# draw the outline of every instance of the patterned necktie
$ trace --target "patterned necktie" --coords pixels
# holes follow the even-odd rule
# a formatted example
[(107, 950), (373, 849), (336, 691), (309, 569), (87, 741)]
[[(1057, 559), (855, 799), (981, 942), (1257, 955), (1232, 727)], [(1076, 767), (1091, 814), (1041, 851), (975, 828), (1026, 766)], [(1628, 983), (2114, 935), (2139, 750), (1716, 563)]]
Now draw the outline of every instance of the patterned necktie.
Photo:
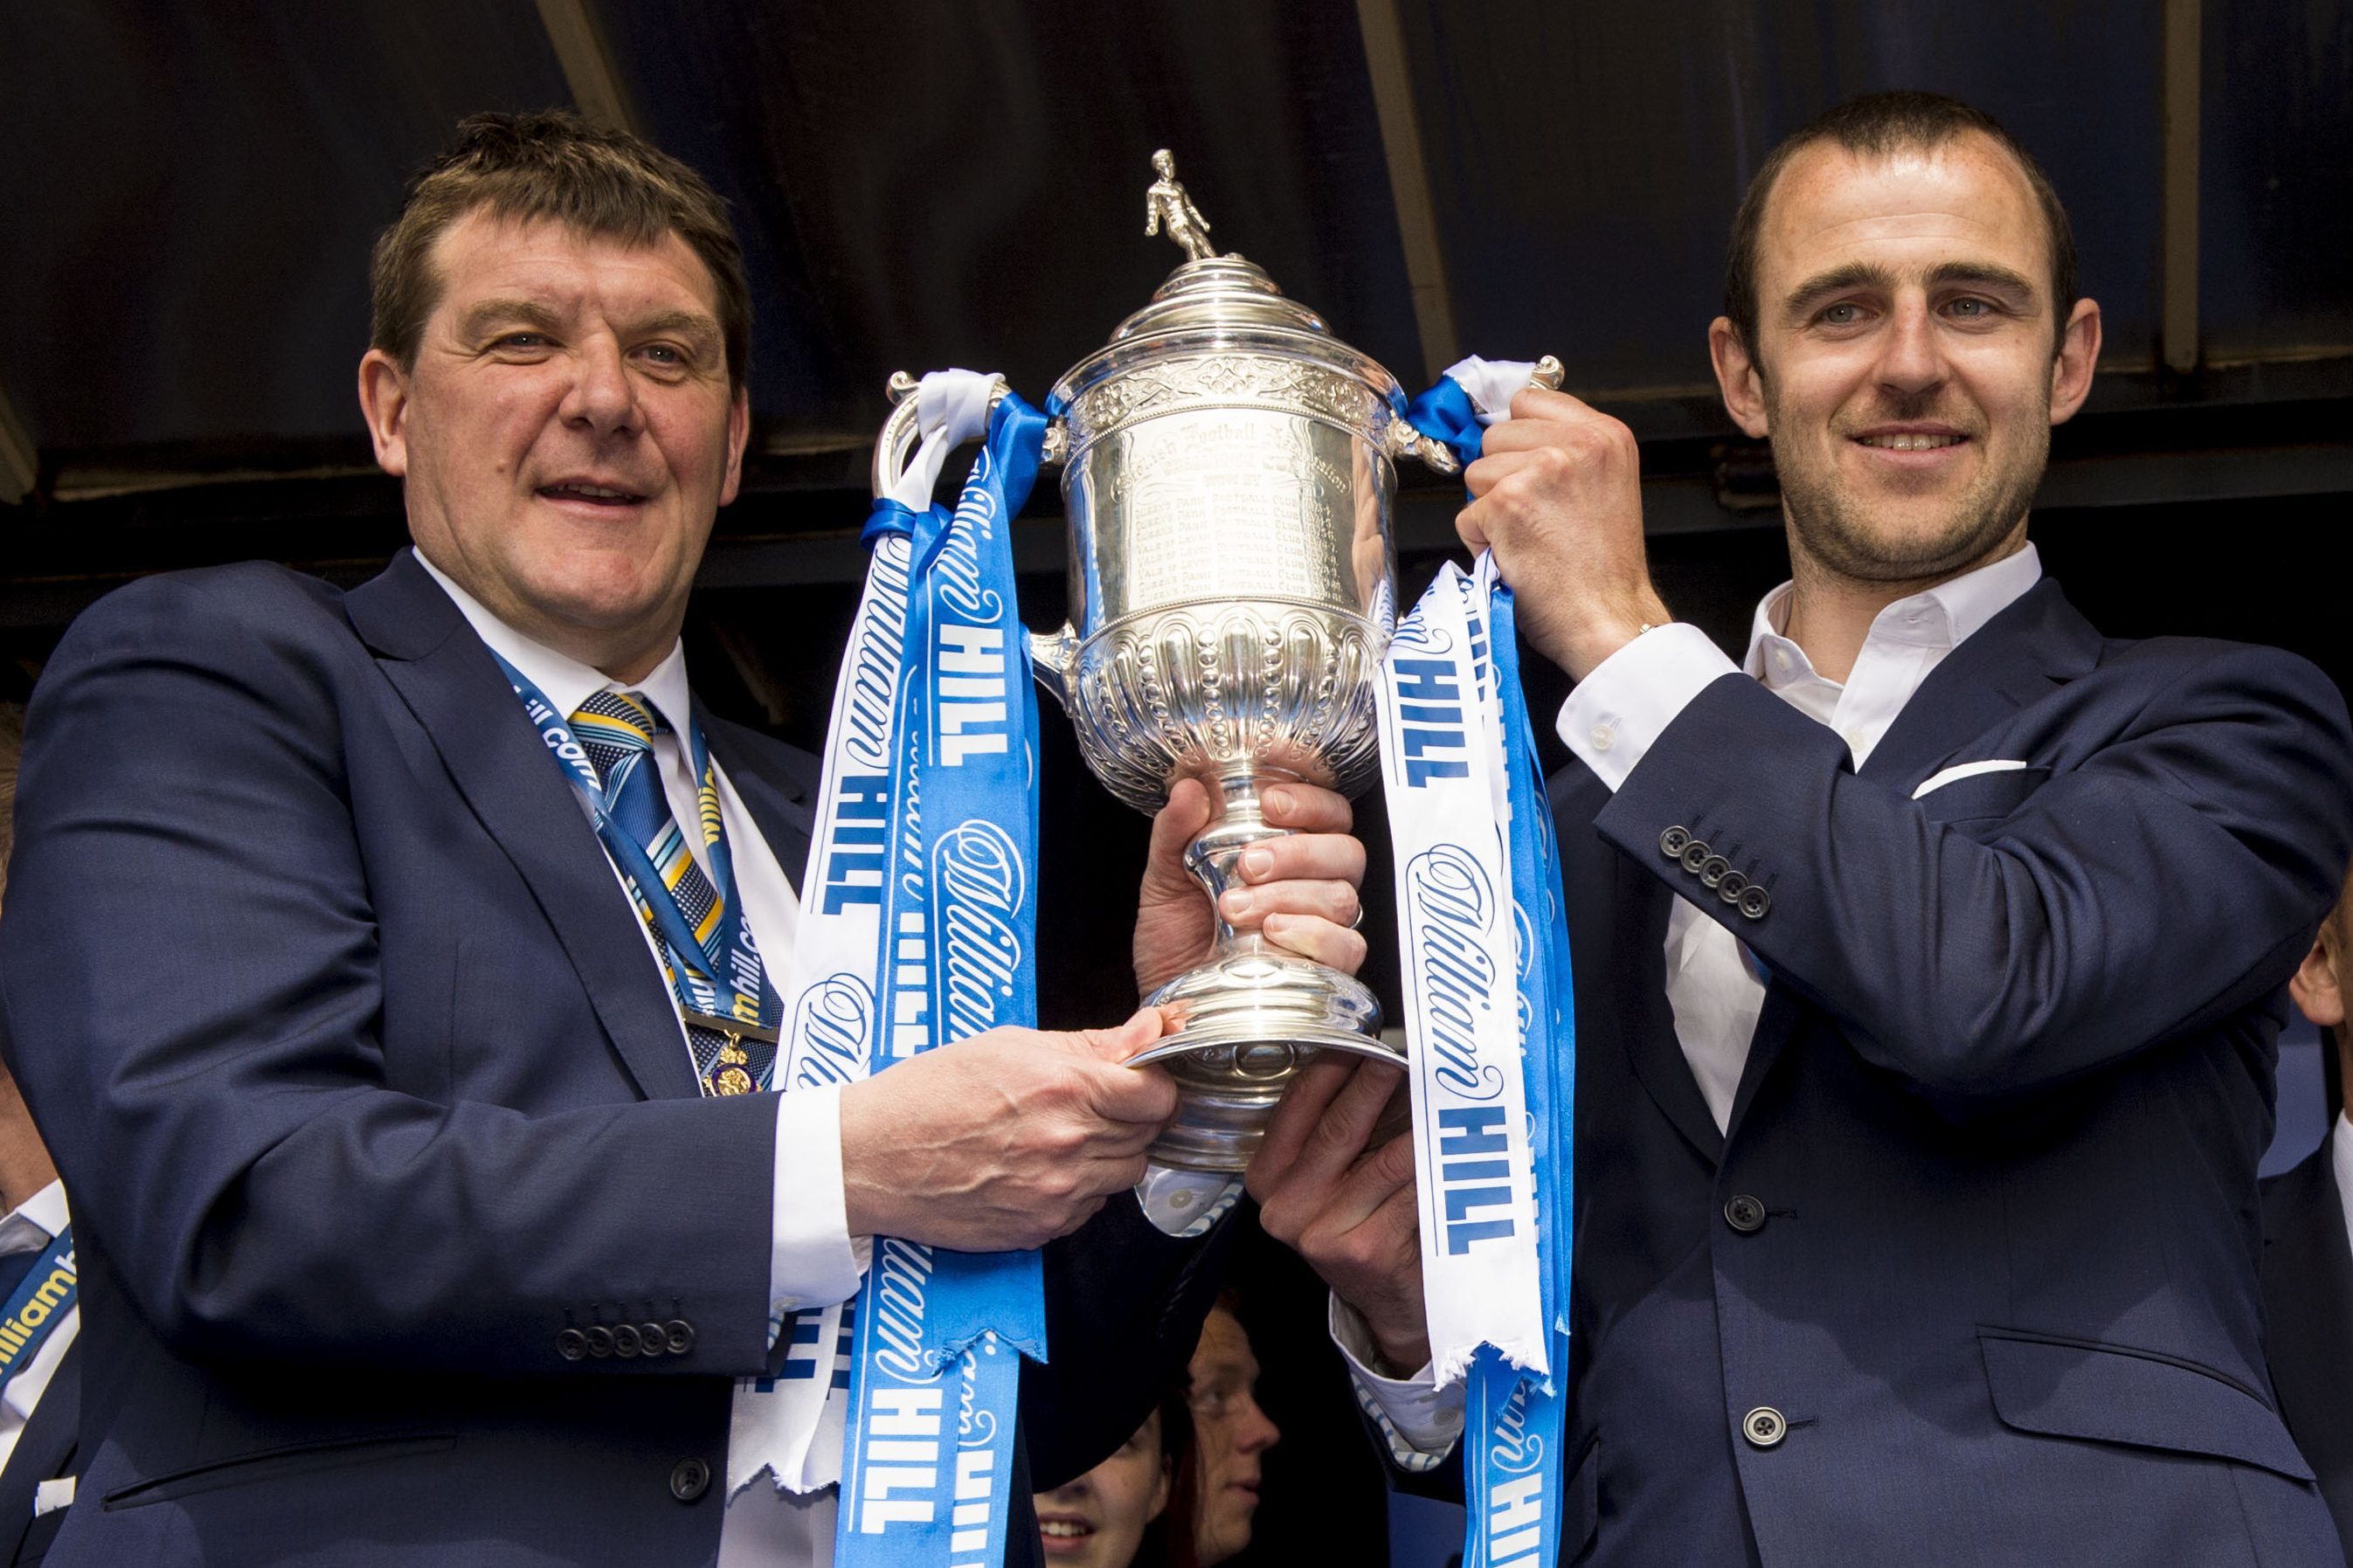
[[(671, 944), (664, 939), (651, 900), (661, 899), (674, 906), (699, 949), (686, 958), (695, 973), (723, 985), (715, 977), (731, 973), (723, 947), (726, 911), (722, 896), (695, 860), (670, 809), (652, 751), (652, 738), (671, 730), (653, 703), (642, 692), (595, 692), (572, 716), (573, 731), (596, 769), (611, 824), (643, 849), (660, 883), (645, 889), (625, 872), (633, 900), (658, 949), (686, 1027), (695, 1075), (705, 1095), (735, 1095), (771, 1088), (777, 1047), (737, 1031), (706, 1025)], [(701, 815), (706, 843), (722, 831), (714, 798), (707, 795)]]

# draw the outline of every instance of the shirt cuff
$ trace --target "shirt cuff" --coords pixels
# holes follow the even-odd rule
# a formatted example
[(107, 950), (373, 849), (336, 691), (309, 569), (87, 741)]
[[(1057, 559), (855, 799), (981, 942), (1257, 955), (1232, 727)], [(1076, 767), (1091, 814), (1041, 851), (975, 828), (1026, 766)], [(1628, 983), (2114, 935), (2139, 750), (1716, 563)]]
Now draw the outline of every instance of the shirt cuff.
[(1207, 1234), (1237, 1203), (1244, 1187), (1240, 1176), (1197, 1172), (1148, 1163), (1145, 1176), (1133, 1191), (1145, 1215), (1153, 1226), (1165, 1234), (1179, 1239), (1192, 1239)]
[(1333, 1295), (1330, 1299), (1328, 1321), (1331, 1337), (1347, 1363), (1357, 1403), (1381, 1433), (1393, 1463), (1408, 1473), (1424, 1473), (1444, 1462), (1459, 1441), (1464, 1426), (1464, 1392), (1460, 1382), (1444, 1390), (1435, 1387), (1432, 1366), (1427, 1363), (1409, 1380), (1387, 1378), (1370, 1369), (1376, 1358), (1369, 1330), (1360, 1314)]
[(799, 1089), (778, 1097), (772, 1223), (771, 1297), (774, 1311), (785, 1313), (835, 1303), (856, 1293), (861, 1274), (848, 1234), (839, 1123), (839, 1085)]
[(1575, 687), (1558, 716), (1557, 731), (1568, 749), (1615, 793), (1667, 726), (1708, 684), (1740, 668), (1698, 627), (1687, 623), (1672, 623), (1639, 636), (1595, 668)]

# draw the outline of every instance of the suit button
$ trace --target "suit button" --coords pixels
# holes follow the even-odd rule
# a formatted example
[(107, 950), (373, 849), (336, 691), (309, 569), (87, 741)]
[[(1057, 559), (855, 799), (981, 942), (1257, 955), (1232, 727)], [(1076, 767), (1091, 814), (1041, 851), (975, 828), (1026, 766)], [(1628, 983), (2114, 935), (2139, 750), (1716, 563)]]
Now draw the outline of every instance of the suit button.
[(1771, 903), (1769, 892), (1762, 886), (1751, 882), (1739, 896), (1737, 907), (1744, 917), (1753, 920), (1761, 920), (1769, 910)]
[(567, 1327), (556, 1336), (556, 1349), (563, 1359), (575, 1362), (585, 1358), (588, 1352), (587, 1341), (580, 1330)]
[(611, 1331), (614, 1353), (625, 1359), (635, 1358), (641, 1349), (638, 1330), (634, 1324), (624, 1322), (614, 1326)]
[(641, 1353), (649, 1357), (661, 1356), (669, 1352), (666, 1331), (659, 1322), (647, 1321), (636, 1325), (640, 1342)]
[(1697, 873), (1703, 885), (1710, 889), (1716, 889), (1731, 870), (1730, 861), (1720, 855), (1710, 855), (1699, 868)]
[(1723, 1211), (1725, 1221), (1735, 1230), (1742, 1234), (1753, 1234), (1763, 1227), (1767, 1219), (1767, 1212), (1762, 1201), (1753, 1195), (1743, 1194), (1734, 1195), (1725, 1204)]
[(1687, 844), (1679, 858), (1683, 868), (1690, 873), (1697, 875), (1712, 856), (1713, 851), (1704, 839), (1692, 838)]
[(607, 1359), (614, 1353), (615, 1346), (612, 1331), (603, 1325), (595, 1325), (584, 1332), (589, 1354), (596, 1359)]
[(1719, 897), (1727, 903), (1736, 905), (1749, 883), (1745, 875), (1736, 870), (1728, 870), (1715, 886)]
[(669, 1485), (671, 1495), (681, 1503), (691, 1503), (699, 1500), (708, 1489), (711, 1478), (710, 1466), (701, 1458), (690, 1458), (680, 1461), (670, 1473)]
[(1662, 855), (1671, 859), (1679, 859), (1692, 840), (1692, 835), (1685, 826), (1676, 826), (1669, 828), (1662, 833), (1660, 839), (1660, 846)]
[(1778, 1445), (1787, 1434), (1787, 1422), (1781, 1412), (1772, 1406), (1759, 1406), (1749, 1411), (1742, 1419), (1742, 1432), (1746, 1440), (1756, 1448), (1767, 1449)]
[(692, 1349), (696, 1339), (695, 1330), (689, 1321), (675, 1318), (664, 1325), (668, 1352), (674, 1355), (684, 1355)]

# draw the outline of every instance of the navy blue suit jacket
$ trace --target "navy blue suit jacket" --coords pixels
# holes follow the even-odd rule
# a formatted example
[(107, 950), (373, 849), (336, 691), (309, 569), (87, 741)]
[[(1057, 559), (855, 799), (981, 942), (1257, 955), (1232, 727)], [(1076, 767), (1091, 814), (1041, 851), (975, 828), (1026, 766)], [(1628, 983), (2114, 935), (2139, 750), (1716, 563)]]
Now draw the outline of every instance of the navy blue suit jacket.
[(2305, 1457), (2313, 1465), (2343, 1540), (2353, 1544), (2353, 1247), (2348, 1247), (2345, 1212), (2332, 1166), (2332, 1133), (2310, 1157), (2263, 1184), (2264, 1230), (2262, 1279), (2267, 1321), (2269, 1363), (2280, 1408)]
[[(700, 1099), (666, 990), (598, 843), (488, 653), (448, 597), (408, 554), (349, 595), (278, 567), (251, 565), (149, 579), (102, 600), (61, 643), (32, 702), (0, 969), (14, 1068), (73, 1193), (82, 1291), (83, 1477), (53, 1563), (694, 1564), (715, 1555), (723, 1485), (695, 1489), (690, 1459), (723, 1474), (732, 1378), (765, 1369), (775, 1116), (769, 1098)], [(1024, 1427), (1039, 1481), (1057, 1482), (1116, 1447), (1189, 1352), (1208, 1297), (1207, 1247), (1162, 1237), (1124, 1198), (1048, 1256), (1052, 1370), (1028, 1382)], [(783, 865), (797, 875), (807, 847), (812, 759), (705, 715), (708, 742)], [(658, 1359), (566, 1361), (557, 1347), (565, 1328), (648, 1318), (692, 1325), (692, 1350)]]
[(62, 1510), (34, 1517), (35, 1494), (42, 1482), (75, 1473), (79, 1435), (80, 1346), (78, 1342), (65, 1351), (0, 1473), (0, 1555), (15, 1568), (42, 1563), (66, 1516)]
[[(1672, 723), (1614, 797), (1581, 765), (1553, 781), (1576, 958), (1578, 1048), (1572, 1421), (1564, 1563), (1797, 1565), (2315, 1564), (2337, 1550), (2327, 1511), (2271, 1399), (2258, 1292), (2257, 1161), (2270, 1136), (2282, 992), (2353, 855), (2353, 747), (2341, 699), (2317, 670), (2276, 651), (2190, 640), (2105, 641), (2045, 580), (1964, 643), (1928, 679), (1858, 773), (1841, 738), (1744, 677), (1713, 683)], [(1745, 942), (1773, 976), (1725, 1134), (1718, 1132), (1680, 1050), (1664, 992), (1662, 934), (1679, 892)], [(1746, 918), (1665, 850), (1688, 835), (1770, 896), (1762, 918)], [(2026, 763), (1911, 796), (1944, 767), (1982, 758)]]

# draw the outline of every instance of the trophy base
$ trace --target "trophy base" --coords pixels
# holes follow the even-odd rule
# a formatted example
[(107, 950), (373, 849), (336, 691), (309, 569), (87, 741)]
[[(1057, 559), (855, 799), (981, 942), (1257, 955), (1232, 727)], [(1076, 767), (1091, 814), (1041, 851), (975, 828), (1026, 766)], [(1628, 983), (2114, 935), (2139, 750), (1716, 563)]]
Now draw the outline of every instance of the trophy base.
[(1146, 1000), (1151, 1005), (1181, 1005), (1186, 1016), (1184, 1030), (1132, 1058), (1131, 1066), (1159, 1064), (1179, 1088), (1179, 1109), (1149, 1153), (1161, 1165), (1229, 1174), (1245, 1170), (1262, 1138), (1266, 1123), (1293, 1076), (1322, 1050), (1340, 1050), (1405, 1067), (1403, 1053), (1380, 1039), (1381, 1007), (1370, 990), (1349, 975), (1253, 942), (1250, 950), (1229, 951), (1163, 986)]

